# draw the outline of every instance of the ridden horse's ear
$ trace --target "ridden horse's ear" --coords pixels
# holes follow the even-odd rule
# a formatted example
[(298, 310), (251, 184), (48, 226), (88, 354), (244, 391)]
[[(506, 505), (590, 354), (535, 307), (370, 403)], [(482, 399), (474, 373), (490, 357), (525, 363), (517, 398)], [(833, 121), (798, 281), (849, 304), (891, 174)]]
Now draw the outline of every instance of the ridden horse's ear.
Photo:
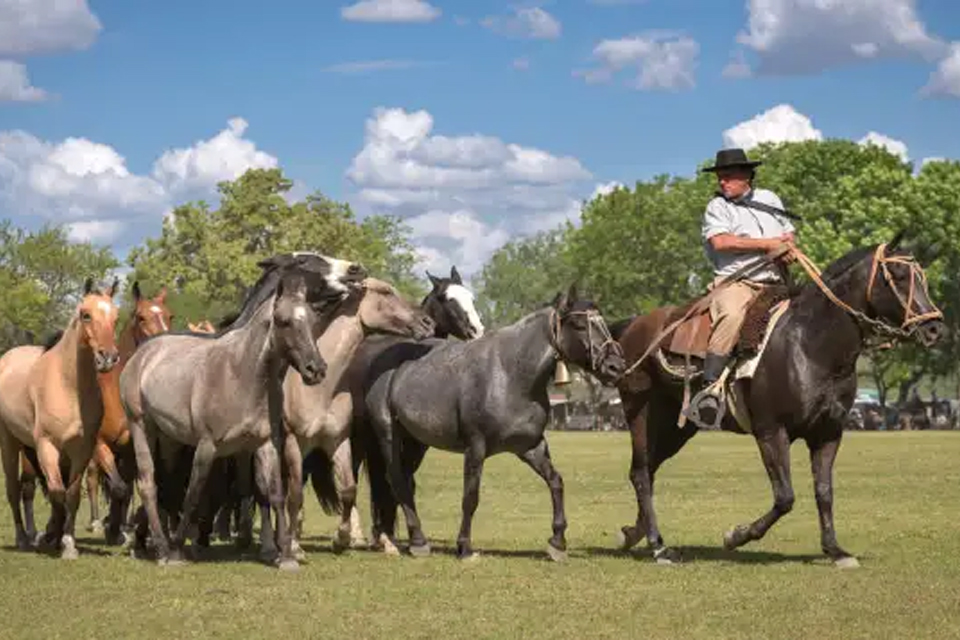
[(83, 295), (89, 295), (93, 290), (94, 285), (92, 277), (88, 277), (85, 281)]
[(156, 302), (163, 304), (165, 301), (168, 292), (166, 286), (163, 286), (160, 291), (155, 297)]
[(116, 294), (119, 287), (120, 282), (119, 277), (115, 277), (107, 294), (112, 299)]
[(432, 285), (434, 289), (438, 289), (441, 285), (441, 279), (434, 276), (428, 271), (425, 272)]
[(452, 282), (458, 285), (462, 285), (462, 279), (454, 264), (451, 268), (450, 277)]
[(575, 282), (570, 285), (567, 293), (568, 301), (568, 305), (572, 305), (576, 301), (579, 299), (578, 293), (578, 283)]
[(932, 245), (920, 245), (914, 253), (915, 257), (920, 265), (925, 268), (929, 267), (939, 256), (940, 250), (940, 243), (935, 243)]
[(134, 301), (139, 302), (142, 298), (141, 289), (140, 291), (139, 281), (135, 281), (132, 288), (133, 297)]
[(901, 229), (894, 237), (891, 241), (887, 243), (887, 249), (891, 251), (897, 250), (905, 237), (906, 231), (905, 229)]

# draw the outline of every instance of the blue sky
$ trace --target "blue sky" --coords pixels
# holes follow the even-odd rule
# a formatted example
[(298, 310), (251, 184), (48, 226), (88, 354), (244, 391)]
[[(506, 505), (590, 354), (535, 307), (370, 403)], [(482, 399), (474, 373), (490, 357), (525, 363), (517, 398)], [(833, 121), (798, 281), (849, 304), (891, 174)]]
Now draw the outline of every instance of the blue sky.
[(662, 172), (689, 174), (722, 146), (771, 140), (839, 137), (860, 140), (868, 134), (918, 163), (927, 158), (960, 158), (960, 48), (960, 7), (951, 0), (708, 0), (558, 0), (538, 2), (386, 0), (255, 3), (77, 1), (72, 8), (51, 0), (0, 0), (0, 215), (29, 228), (50, 221), (68, 223), (75, 237), (113, 245), (120, 253), (158, 230), (163, 214), (180, 201), (211, 196), (213, 184), (252, 166), (280, 166), (298, 182), (298, 194), (315, 189), (352, 204), (361, 215), (380, 210), (409, 219), (426, 266), (475, 272), (492, 250), (510, 238), (577, 218), (578, 202), (612, 182), (627, 183)]

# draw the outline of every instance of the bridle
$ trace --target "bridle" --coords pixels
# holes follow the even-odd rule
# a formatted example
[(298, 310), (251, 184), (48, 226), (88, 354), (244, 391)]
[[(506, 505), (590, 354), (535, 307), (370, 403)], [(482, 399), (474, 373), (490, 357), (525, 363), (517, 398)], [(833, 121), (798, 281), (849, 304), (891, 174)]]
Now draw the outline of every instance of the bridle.
[[(587, 320), (587, 330), (591, 369), (595, 372), (600, 370), (602, 360), (608, 345), (613, 345), (615, 350), (622, 355), (623, 353), (621, 346), (611, 335), (599, 311), (592, 309), (581, 311), (570, 311), (562, 314), (554, 308), (551, 312), (550, 323), (550, 343), (554, 350), (554, 358), (559, 361), (569, 361), (569, 357), (560, 346), (560, 340), (563, 321), (573, 316), (585, 316)], [(595, 341), (594, 330), (600, 335)]]
[[(820, 289), (832, 302), (875, 331), (896, 338), (910, 338), (921, 323), (933, 319), (943, 319), (943, 313), (930, 301), (933, 307), (931, 311), (919, 313), (915, 310), (917, 281), (919, 280), (923, 290), (929, 300), (926, 274), (920, 264), (911, 256), (890, 256), (886, 254), (887, 244), (880, 244), (874, 252), (869, 279), (866, 288), (866, 301), (871, 304), (878, 272), (882, 274), (885, 282), (900, 303), (904, 318), (899, 326), (894, 326), (878, 318), (872, 318), (839, 299), (822, 280), (819, 270), (808, 257), (798, 250), (794, 249), (797, 259)], [(908, 267), (910, 274), (910, 284), (905, 299), (889, 269), (889, 264), (900, 264)]]

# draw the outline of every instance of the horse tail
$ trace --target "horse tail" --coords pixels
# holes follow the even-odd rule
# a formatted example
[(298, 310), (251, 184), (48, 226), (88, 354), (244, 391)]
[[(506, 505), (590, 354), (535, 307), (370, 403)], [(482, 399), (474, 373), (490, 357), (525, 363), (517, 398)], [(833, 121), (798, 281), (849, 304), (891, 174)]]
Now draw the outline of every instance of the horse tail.
[(636, 315), (632, 315), (627, 318), (616, 321), (607, 325), (613, 339), (618, 341), (625, 331), (636, 318)]
[(355, 476), (359, 484), (360, 477), (358, 471), (362, 463), (365, 469), (370, 491), (370, 506), (375, 530), (393, 533), (392, 521), (397, 507), (389, 482), (387, 466), (374, 431), (367, 419), (360, 418), (354, 420), (351, 432), (351, 442)]
[(333, 464), (329, 457), (319, 448), (314, 448), (303, 460), (303, 471), (305, 477), (309, 474), (312, 485), (323, 510), (326, 514), (341, 514), (341, 502), (335, 481)]

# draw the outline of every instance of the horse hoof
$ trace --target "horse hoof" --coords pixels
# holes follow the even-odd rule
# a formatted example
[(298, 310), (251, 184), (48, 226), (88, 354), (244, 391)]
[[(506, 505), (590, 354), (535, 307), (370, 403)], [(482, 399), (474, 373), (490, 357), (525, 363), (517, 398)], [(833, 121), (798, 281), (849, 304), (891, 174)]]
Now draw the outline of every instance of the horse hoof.
[(68, 547), (64, 548), (60, 556), (62, 560), (77, 560), (79, 557), (79, 553), (75, 547)]
[(472, 550), (471, 552), (465, 555), (459, 556), (459, 560), (464, 563), (471, 564), (479, 562), (481, 558), (481, 554)]
[(855, 569), (860, 567), (860, 564), (856, 557), (852, 556), (848, 556), (839, 558), (834, 561), (835, 566), (840, 569)]
[(653, 551), (653, 558), (657, 565), (672, 565), (680, 563), (680, 559), (679, 554), (669, 547), (663, 546)]
[(627, 551), (639, 543), (641, 536), (635, 527), (629, 526), (624, 526), (616, 533), (617, 547), (622, 551)]
[(431, 553), (431, 549), (428, 543), (425, 543), (421, 545), (410, 545), (409, 550), (411, 555), (415, 557), (428, 557)]
[(184, 566), (188, 563), (182, 558), (177, 558), (170, 557), (166, 558), (160, 558), (157, 560), (158, 566), (165, 567), (179, 567)]
[(400, 557), (400, 551), (391, 539), (385, 534), (381, 533), (378, 538), (378, 542), (375, 546), (375, 550), (381, 550), (385, 555), (393, 557)]
[(550, 559), (555, 562), (565, 562), (568, 558), (568, 554), (565, 550), (561, 550), (557, 548), (550, 544), (548, 544), (547, 549), (547, 553)]
[(369, 546), (367, 539), (363, 536), (358, 536), (356, 537), (351, 537), (349, 545), (351, 549), (361, 549), (365, 548)]
[(295, 540), (291, 546), (291, 552), (294, 558), (299, 562), (303, 562), (307, 559), (305, 551), (302, 548)]
[(87, 527), (87, 531), (92, 533), (96, 535), (102, 535), (104, 531), (104, 527), (102, 521), (98, 520), (93, 520)]
[(278, 562), (277, 567), (279, 571), (287, 573), (294, 573), (300, 571), (300, 564), (294, 558), (288, 558), (290, 559), (285, 559)]
[(723, 534), (723, 545), (725, 550), (731, 551), (736, 549), (743, 544), (738, 539), (742, 534), (740, 527), (735, 527)]

